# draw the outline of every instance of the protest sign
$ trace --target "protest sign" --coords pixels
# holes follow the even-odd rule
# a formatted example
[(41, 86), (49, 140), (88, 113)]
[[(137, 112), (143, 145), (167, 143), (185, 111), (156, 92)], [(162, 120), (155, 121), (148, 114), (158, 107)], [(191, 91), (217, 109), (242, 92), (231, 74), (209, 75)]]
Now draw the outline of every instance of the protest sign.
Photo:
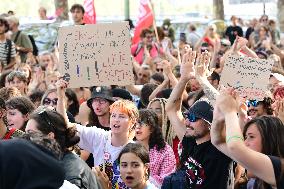
[(101, 86), (118, 85), (122, 86), (132, 84), (134, 84), (133, 66), (131, 61), (129, 24), (126, 22), (119, 23), (108, 23), (92, 25), (70, 26), (59, 28), (59, 71), (64, 77), (64, 79), (69, 81), (69, 87), (72, 88), (96, 86)]
[(269, 78), (273, 64), (273, 61), (264, 60), (262, 59), (256, 59), (248, 57), (243, 57), (236, 55), (229, 55), (226, 59), (223, 71), (222, 71), (220, 84), (226, 87), (234, 87), (240, 94), (240, 96), (249, 99), (263, 100), (264, 97), (267, 96)]

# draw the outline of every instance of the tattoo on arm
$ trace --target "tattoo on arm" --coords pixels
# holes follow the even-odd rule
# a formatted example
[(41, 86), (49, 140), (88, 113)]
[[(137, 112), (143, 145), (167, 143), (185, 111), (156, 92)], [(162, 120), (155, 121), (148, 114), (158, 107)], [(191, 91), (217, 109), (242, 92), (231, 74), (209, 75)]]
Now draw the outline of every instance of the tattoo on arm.
[(174, 104), (181, 101), (181, 98), (178, 98), (174, 100), (173, 101)]

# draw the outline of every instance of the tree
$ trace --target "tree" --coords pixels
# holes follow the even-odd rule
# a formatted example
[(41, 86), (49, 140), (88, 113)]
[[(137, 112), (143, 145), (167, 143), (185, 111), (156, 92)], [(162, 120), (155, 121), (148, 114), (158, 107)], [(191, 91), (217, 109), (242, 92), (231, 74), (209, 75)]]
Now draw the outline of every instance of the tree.
[(68, 9), (68, 0), (54, 0), (55, 8), (57, 17), (57, 21), (67, 20), (69, 19), (68, 14), (69, 10)]
[(284, 10), (283, 12), (284, 8), (284, 0), (278, 0), (277, 7), (278, 11), (277, 15), (280, 28), (280, 31), (283, 32), (284, 32)]
[(213, 18), (216, 19), (224, 20), (224, 9), (223, 0), (213, 0)]

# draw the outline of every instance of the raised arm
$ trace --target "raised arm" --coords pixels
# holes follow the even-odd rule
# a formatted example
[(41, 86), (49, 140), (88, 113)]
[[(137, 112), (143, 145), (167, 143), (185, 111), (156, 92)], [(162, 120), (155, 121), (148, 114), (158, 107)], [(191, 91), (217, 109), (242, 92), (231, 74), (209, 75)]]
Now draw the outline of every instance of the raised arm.
[(66, 98), (65, 93), (66, 87), (67, 89), (68, 82), (67, 82), (62, 79), (60, 79), (56, 82), (57, 92), (58, 99), (57, 104), (56, 111), (63, 116), (67, 124), (67, 126), (70, 126), (71, 122), (70, 124), (66, 111), (65, 98)]
[(181, 110), (182, 99), (182, 95), (188, 82), (190, 78), (194, 77), (194, 71), (193, 67), (196, 55), (196, 52), (189, 49), (187, 53), (183, 56), (183, 60), (181, 66), (181, 77), (177, 84), (174, 88), (170, 96), (166, 105), (166, 111), (169, 118), (179, 139), (182, 140), (186, 131), (186, 128), (184, 124), (184, 119)]
[(231, 158), (238, 162), (257, 177), (270, 184), (276, 186), (274, 171), (272, 163), (269, 157), (266, 155), (252, 150), (245, 145), (241, 129), (239, 125), (237, 113), (239, 104), (237, 100), (237, 96), (235, 91), (231, 89), (227, 89), (221, 91), (219, 96), (217, 97), (216, 106), (221, 111), (225, 118), (226, 130), (226, 139), (228, 154)]

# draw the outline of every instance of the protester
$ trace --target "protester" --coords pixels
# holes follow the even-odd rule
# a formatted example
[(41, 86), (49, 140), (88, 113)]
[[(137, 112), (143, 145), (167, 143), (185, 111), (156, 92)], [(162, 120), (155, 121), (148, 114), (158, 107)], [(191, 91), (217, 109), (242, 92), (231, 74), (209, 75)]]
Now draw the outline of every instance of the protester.
[(0, 42), (1, 40), (0, 47), (0, 61), (3, 65), (3, 70), (8, 70), (13, 68), (13, 67), (16, 63), (16, 58), (15, 60), (16, 54), (16, 48), (14, 42), (9, 39), (7, 39), (6, 34), (9, 30), (9, 25), (6, 19), (0, 18)]
[(20, 71), (12, 71), (7, 77), (7, 81), (9, 82), (9, 86), (11, 87), (15, 87), (20, 91), (22, 95), (26, 95), (28, 92), (28, 84), (29, 82), (26, 74)]
[(64, 171), (62, 165), (59, 160), (59, 153), (54, 153), (57, 149), (58, 144), (53, 140), (51, 140), (37, 136), (31, 135), (30, 140), (18, 139), (8, 140), (4, 141), (0, 141), (0, 157), (2, 165), (10, 165), (8, 166), (0, 166), (0, 174), (2, 175), (0, 179), (0, 187), (10, 189), (20, 189), (24, 187), (32, 189), (43, 188), (58, 189), (63, 185), (64, 181)]
[[(185, 186), (189, 184), (189, 187), (210, 188), (213, 186), (217, 188), (227, 188), (230, 183), (230, 171), (231, 159), (221, 153), (211, 144), (210, 138), (210, 130), (213, 117), (213, 107), (206, 101), (202, 100), (195, 103), (184, 113), (184, 118), (181, 110), (182, 94), (190, 78), (194, 76), (194, 69), (193, 69), (196, 53), (190, 49), (183, 57), (183, 61), (181, 65), (181, 77), (176, 86), (175, 86), (166, 106), (167, 114), (176, 133), (182, 143), (181, 165), (180, 174), (175, 173), (165, 178), (162, 188), (168, 188), (172, 185), (177, 186), (182, 184)], [(182, 174), (186, 174), (187, 175), (185, 181), (173, 181)], [(203, 53), (199, 60), (210, 61), (205, 53)]]
[(19, 54), (21, 58), (21, 62), (25, 63), (27, 58), (27, 53), (32, 52), (33, 52), (33, 46), (31, 41), (27, 34), (23, 33), (20, 29), (19, 31), (19, 19), (15, 16), (11, 16), (7, 18), (8, 24), (9, 22), (9, 28), (12, 32), (11, 39), (15, 44), (16, 48), (16, 50)]
[(161, 128), (158, 123), (158, 116), (153, 110), (141, 109), (139, 112), (139, 119), (136, 125), (135, 133), (135, 137), (138, 143), (140, 143), (149, 151), (150, 161), (150, 174), (149, 181), (159, 188), (161, 187), (164, 178), (175, 171), (176, 167), (176, 163), (174, 154), (173, 150), (165, 141), (163, 137)]
[[(244, 134), (245, 132), (245, 142), (239, 125), (237, 113), (238, 113), (239, 106), (237, 93), (231, 88), (222, 90), (217, 99), (214, 112), (214, 123), (211, 131), (213, 144), (221, 151), (228, 156), (232, 158), (245, 167), (246, 169), (257, 177), (254, 188), (271, 188), (275, 187), (280, 188), (284, 186), (282, 158), (284, 153), (282, 149), (283, 143), (284, 125), (279, 119), (271, 117), (265, 116), (251, 120), (245, 127)], [(267, 131), (263, 130), (267, 127)]]
[[(79, 147), (92, 153), (94, 158), (94, 165), (99, 166), (100, 164), (102, 170), (106, 171), (109, 177), (112, 181), (112, 186), (114, 186), (122, 188), (126, 188), (120, 177), (118, 167), (119, 166), (117, 160), (118, 155), (126, 144), (127, 144), (133, 139), (134, 135), (133, 136), (134, 127), (138, 118), (138, 111), (134, 103), (126, 100), (119, 100), (110, 105), (110, 126), (111, 130), (107, 131), (94, 127), (85, 127), (79, 124), (75, 125), (77, 130), (80, 137)], [(59, 80), (57, 84), (58, 96), (58, 105), (57, 110), (66, 120), (69, 124), (65, 109), (64, 100), (64, 93), (67, 83), (63, 80)], [(70, 124), (73, 126), (75, 124)]]
[(73, 18), (74, 25), (85, 25), (85, 23), (83, 21), (84, 14), (85, 12), (84, 7), (80, 4), (73, 4), (71, 7), (70, 11), (72, 15), (72, 20)]
[(5, 104), (7, 112), (7, 123), (9, 128), (15, 128), (24, 131), (27, 123), (29, 119), (30, 114), (35, 110), (35, 107), (33, 103), (26, 97), (15, 97), (10, 99), (9, 99)]
[(39, 132), (47, 136), (52, 139), (54, 139), (59, 143), (60, 149), (63, 154), (63, 158), (62, 159), (64, 167), (65, 173), (65, 179), (69, 181), (74, 184), (80, 188), (94, 188), (92, 189), (98, 188), (96, 179), (92, 173), (91, 170), (83, 160), (69, 150), (71, 146), (72, 147), (79, 142), (80, 138), (76, 136), (76, 132), (73, 127), (67, 128), (66, 123), (64, 119), (60, 114), (54, 111), (41, 108), (31, 115), (26, 127), (25, 132)]

